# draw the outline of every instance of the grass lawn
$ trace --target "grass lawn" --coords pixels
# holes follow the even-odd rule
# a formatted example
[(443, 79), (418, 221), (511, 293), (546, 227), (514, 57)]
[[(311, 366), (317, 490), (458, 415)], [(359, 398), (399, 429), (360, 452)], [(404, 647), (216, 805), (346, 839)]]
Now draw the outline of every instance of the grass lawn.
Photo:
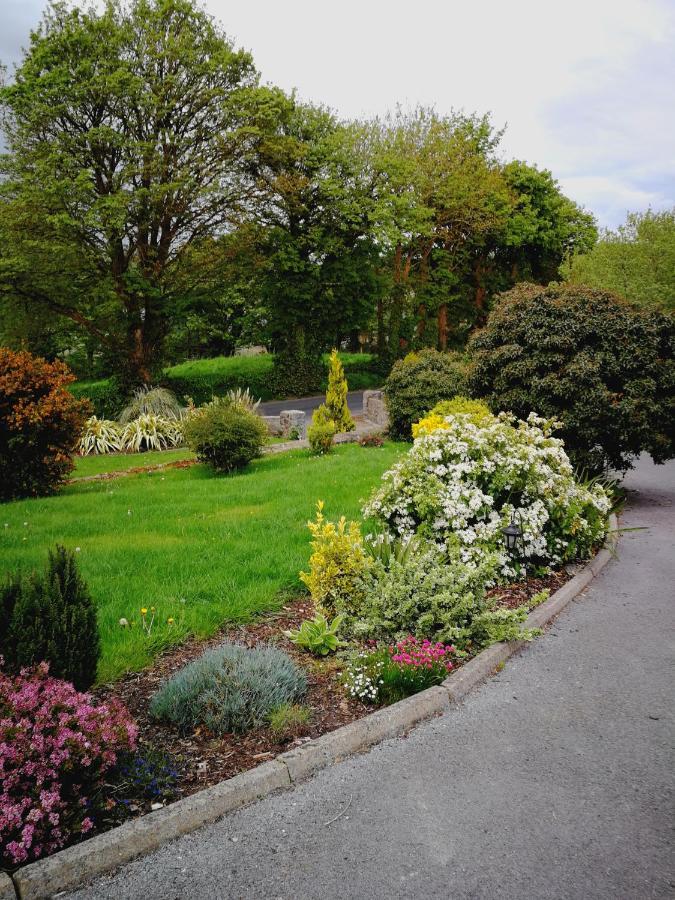
[[(148, 664), (156, 653), (190, 633), (206, 637), (227, 621), (245, 621), (255, 613), (279, 607), (285, 590), (299, 590), (298, 571), (307, 565), (310, 549), (306, 521), (313, 517), (316, 501), (323, 498), (327, 517), (357, 517), (363, 500), (405, 447), (389, 442), (381, 448), (363, 448), (354, 444), (341, 446), (328, 457), (311, 457), (305, 449), (262, 457), (242, 473), (217, 477), (204, 465), (135, 475), (116, 480), (70, 484), (53, 497), (7, 503), (0, 509), (0, 555), (5, 569), (41, 567), (49, 548), (58, 542), (79, 550), (80, 568), (97, 602), (103, 650), (98, 679), (104, 682)], [(156, 618), (149, 638), (140, 628), (140, 607), (156, 607)], [(118, 625), (121, 616), (136, 624), (126, 629)], [(82, 459), (78, 464), (107, 458)]]
[(73, 479), (111, 472), (125, 471), (137, 467), (155, 466), (188, 459), (194, 458), (194, 453), (185, 447), (171, 450), (157, 451), (151, 451), (140, 453), (123, 453), (94, 455), (77, 458), (75, 468), (71, 475)]

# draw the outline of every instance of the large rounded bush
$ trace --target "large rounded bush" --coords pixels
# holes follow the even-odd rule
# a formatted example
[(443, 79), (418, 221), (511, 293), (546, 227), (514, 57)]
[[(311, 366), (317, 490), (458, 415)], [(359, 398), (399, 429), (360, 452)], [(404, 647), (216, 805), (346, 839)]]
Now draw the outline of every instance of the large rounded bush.
[(250, 648), (234, 643), (224, 643), (219, 647), (207, 651), (165, 682), (151, 702), (151, 715), (170, 722), (187, 731), (203, 725), (216, 734), (234, 732), (241, 733), (263, 724), (270, 712), (287, 703), (292, 703), (305, 692), (307, 684), (305, 675), (282, 650), (266, 646)]
[(210, 464), (218, 471), (229, 471), (245, 467), (252, 459), (259, 457), (268, 434), (267, 427), (261, 417), (238, 404), (223, 398), (213, 402), (198, 410), (188, 417), (183, 426), (184, 440), (197, 455), (199, 459)]
[(50, 677), (46, 664), (31, 672), (25, 670), (12, 678), (0, 671), (0, 869), (31, 861), (53, 852), (89, 831), (96, 825), (96, 810), (105, 796), (106, 773), (115, 765), (119, 753), (134, 750), (137, 730), (125, 709), (115, 702), (99, 703), (89, 694), (78, 693), (69, 683)]
[(523, 283), (502, 296), (484, 328), (471, 342), (474, 366), (470, 381), (472, 394), (485, 398), (494, 411), (507, 410), (522, 418), (534, 411), (546, 417), (555, 417), (563, 422), (561, 435), (573, 464), (591, 473), (598, 473), (610, 467), (623, 471), (640, 452), (648, 451), (657, 463), (672, 457), (675, 440), (675, 323), (673, 318), (659, 313), (639, 311), (610, 294), (575, 285), (551, 285), (546, 288)]
[(86, 401), (76, 400), (67, 388), (75, 379), (63, 363), (46, 361), (27, 352), (14, 352), (6, 348), (0, 348), (0, 500), (52, 493), (67, 477), (73, 468), (73, 449), (80, 435), (89, 407)]
[(384, 391), (390, 418), (390, 433), (393, 437), (407, 440), (411, 439), (411, 426), (442, 400), (448, 400), (465, 391), (468, 368), (466, 360), (458, 354), (450, 352), (441, 352), (431, 349), (425, 349), (416, 353), (412, 353), (395, 363), (384, 385)]
[[(605, 533), (610, 503), (600, 484), (587, 487), (577, 482), (561, 441), (551, 436), (552, 424), (531, 414), (527, 422), (514, 422), (506, 414), (480, 427), (472, 423), (468, 415), (457, 414), (446, 417), (442, 427), (418, 437), (406, 456), (384, 475), (381, 484), (364, 509), (364, 514), (379, 519), (391, 533), (406, 538), (417, 535), (446, 553), (458, 553), (467, 565), (481, 566), (486, 555), (495, 553), (501, 578), (510, 579), (523, 575), (522, 564), (546, 566), (589, 555)], [(502, 531), (514, 518), (523, 530), (523, 545), (514, 556), (505, 549)]]

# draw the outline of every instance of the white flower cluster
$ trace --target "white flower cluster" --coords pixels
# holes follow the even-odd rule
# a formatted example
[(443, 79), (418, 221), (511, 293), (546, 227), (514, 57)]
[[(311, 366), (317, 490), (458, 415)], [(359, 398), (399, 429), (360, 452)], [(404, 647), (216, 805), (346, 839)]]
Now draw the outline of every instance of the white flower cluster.
[[(352, 663), (347, 671), (344, 683), (347, 693), (352, 697), (361, 701), (373, 703), (377, 701), (379, 693), (379, 688), (383, 681), (379, 676), (383, 668), (384, 663), (378, 662), (367, 664)], [(359, 657), (367, 658), (367, 653), (360, 653)]]
[[(472, 423), (467, 415), (446, 416), (443, 428), (417, 438), (407, 456), (383, 476), (382, 484), (363, 509), (364, 515), (382, 520), (391, 532), (404, 537), (417, 533), (443, 551), (456, 550), (465, 563), (476, 566), (487, 551), (498, 552), (500, 577), (511, 578), (521, 575), (521, 563), (534, 559), (538, 565), (559, 564), (566, 559), (586, 555), (605, 532), (610, 501), (600, 484), (585, 486), (576, 480), (562, 441), (550, 435), (557, 424), (531, 414), (525, 423), (505, 414), (481, 426)], [(506, 551), (501, 531), (514, 519), (523, 532), (522, 546), (517, 556)]]

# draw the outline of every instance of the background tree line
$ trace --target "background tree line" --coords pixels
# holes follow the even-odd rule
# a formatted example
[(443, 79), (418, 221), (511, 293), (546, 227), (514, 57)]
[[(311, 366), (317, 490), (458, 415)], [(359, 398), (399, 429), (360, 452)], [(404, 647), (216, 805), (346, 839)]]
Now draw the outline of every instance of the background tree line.
[(128, 384), (151, 381), (165, 363), (190, 356), (229, 353), (240, 343), (264, 343), (276, 352), (277, 376), (295, 393), (315, 384), (320, 353), (333, 346), (367, 337), (385, 366), (413, 348), (462, 346), (470, 330), (484, 320), (493, 295), (525, 280), (544, 284), (555, 278), (563, 261), (589, 252), (598, 238), (593, 217), (563, 195), (550, 172), (498, 156), (502, 133), (484, 116), (455, 113), (443, 116), (423, 107), (367, 121), (342, 122), (331, 112), (261, 83), (250, 54), (238, 49), (211, 18), (187, 0), (109, 0), (101, 10), (73, 9), (59, 2), (50, 5), (14, 76), (0, 91), (1, 120), (6, 145), (0, 187), (0, 341), (48, 356), (66, 356), (81, 374), (116, 374)]

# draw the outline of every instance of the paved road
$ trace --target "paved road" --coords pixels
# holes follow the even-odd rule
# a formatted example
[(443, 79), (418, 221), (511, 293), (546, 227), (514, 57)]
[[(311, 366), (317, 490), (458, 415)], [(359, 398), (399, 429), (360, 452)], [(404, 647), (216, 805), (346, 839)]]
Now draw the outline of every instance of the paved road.
[(627, 480), (633, 492), (622, 524), (650, 528), (623, 534), (618, 561), (612, 561), (583, 597), (569, 606), (550, 630), (456, 710), (417, 729), (406, 739), (388, 741), (367, 754), (335, 766), (290, 792), (278, 794), (183, 839), (78, 893), (77, 898), (119, 900), (189, 898), (312, 898), (348, 900), (366, 898), (486, 898), (504, 900), (602, 898), (621, 900), (674, 897), (671, 818), (673, 811), (673, 659), (675, 560), (675, 464), (657, 468), (645, 461)]
[[(325, 394), (309, 397), (279, 401), (271, 401), (260, 404), (259, 411), (264, 415), (278, 415), (281, 411), (293, 409), (305, 411), (309, 416), (319, 405), (325, 401)], [(363, 410), (363, 391), (354, 391), (347, 394), (348, 404), (349, 408), (353, 415), (361, 415)]]

